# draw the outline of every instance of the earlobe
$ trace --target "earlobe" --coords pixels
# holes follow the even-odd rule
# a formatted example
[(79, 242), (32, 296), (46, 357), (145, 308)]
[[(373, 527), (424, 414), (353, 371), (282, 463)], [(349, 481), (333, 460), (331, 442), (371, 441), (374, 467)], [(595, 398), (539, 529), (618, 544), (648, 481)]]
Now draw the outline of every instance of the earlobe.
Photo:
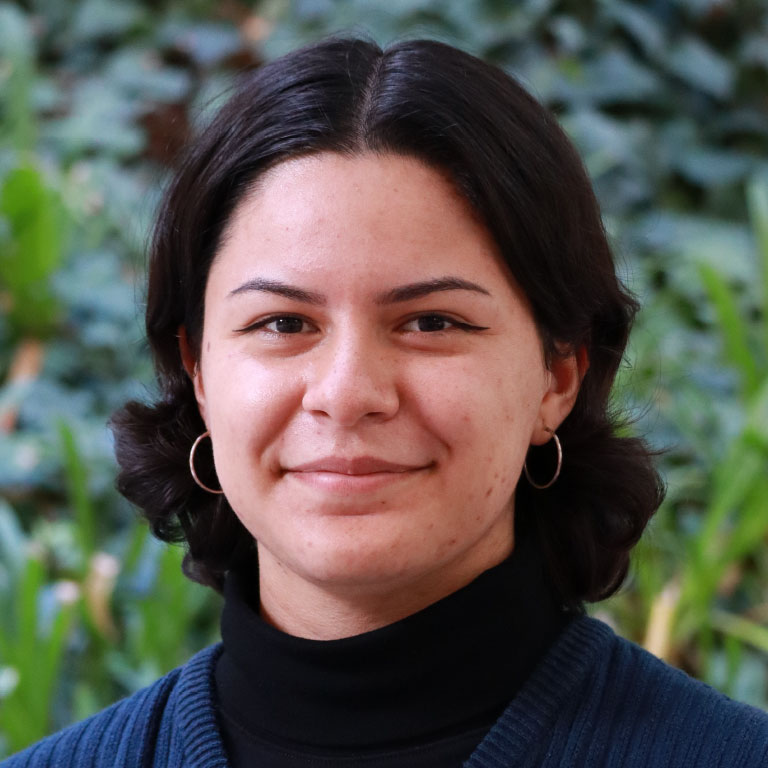
[(185, 328), (182, 324), (178, 329), (179, 349), (182, 363), (186, 372), (193, 384), (196, 398), (201, 416), (206, 423), (204, 388), (198, 362), (190, 344)]
[(582, 381), (589, 367), (588, 353), (584, 344), (567, 354), (558, 354), (549, 366), (549, 386), (542, 399), (539, 418), (530, 444), (541, 445), (551, 440), (551, 433), (556, 430), (572, 409), (576, 401)]

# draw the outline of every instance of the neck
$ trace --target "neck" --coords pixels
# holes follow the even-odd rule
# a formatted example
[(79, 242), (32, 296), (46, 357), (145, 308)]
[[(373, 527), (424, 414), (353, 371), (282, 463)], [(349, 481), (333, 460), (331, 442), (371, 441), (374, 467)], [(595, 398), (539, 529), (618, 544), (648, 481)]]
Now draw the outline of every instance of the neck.
[[(479, 726), (485, 732), (522, 684), (570, 617), (561, 610), (560, 602), (549, 586), (537, 546), (531, 541), (520, 540), (510, 558), (483, 573), (471, 583), (410, 616), (370, 632), (328, 641), (297, 637), (270, 626), (259, 616), (258, 565), (254, 560), (227, 574), (221, 627), (224, 650), (217, 667), (217, 687), (231, 738), (245, 740), (243, 765), (260, 764), (252, 755), (254, 741), (266, 740), (286, 749), (299, 745), (319, 747), (347, 760), (327, 760), (327, 764), (359, 764), (360, 753), (395, 750), (466, 733)], [(386, 765), (413, 765), (413, 760), (393, 757)], [(458, 765), (460, 761), (435, 758), (429, 765)]]
[(511, 531), (508, 539), (480, 552), (474, 551), (417, 576), (403, 575), (358, 580), (353, 584), (309, 579), (287, 568), (262, 547), (258, 547), (260, 615), (264, 621), (283, 632), (298, 637), (317, 640), (334, 640), (358, 635), (392, 624), (418, 612), (467, 585), (482, 573), (505, 560), (514, 549)]

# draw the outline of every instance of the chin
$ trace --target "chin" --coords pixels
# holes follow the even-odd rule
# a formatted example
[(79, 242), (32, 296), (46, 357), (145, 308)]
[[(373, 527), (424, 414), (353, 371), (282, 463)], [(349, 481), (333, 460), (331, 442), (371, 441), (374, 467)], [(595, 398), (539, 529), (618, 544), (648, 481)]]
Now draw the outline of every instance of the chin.
[(401, 535), (382, 535), (372, 530), (365, 531), (365, 526), (353, 525), (354, 531), (347, 530), (341, 537), (338, 532), (315, 535), (306, 540), (303, 547), (295, 549), (282, 559), (283, 565), (306, 580), (324, 588), (351, 592), (363, 590), (369, 593), (380, 590), (389, 590), (401, 584), (406, 585), (435, 567), (434, 554), (425, 551), (423, 540), (417, 540), (420, 546), (415, 548), (403, 545), (409, 539)]
[(386, 589), (394, 583), (407, 581), (412, 572), (414, 563), (402, 553), (393, 553), (389, 550), (368, 546), (355, 547), (343, 546), (329, 546), (323, 547), (297, 565), (297, 570), (302, 570), (306, 578), (321, 586), (352, 591), (358, 588), (375, 591), (376, 585)]

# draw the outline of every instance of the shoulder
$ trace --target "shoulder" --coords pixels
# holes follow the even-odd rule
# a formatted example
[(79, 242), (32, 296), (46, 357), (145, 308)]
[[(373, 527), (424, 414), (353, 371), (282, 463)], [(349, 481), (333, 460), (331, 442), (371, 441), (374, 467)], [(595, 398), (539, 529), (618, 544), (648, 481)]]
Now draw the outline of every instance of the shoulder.
[(595, 687), (606, 705), (615, 711), (616, 722), (636, 745), (645, 742), (651, 755), (667, 756), (671, 765), (768, 766), (768, 713), (749, 705), (735, 701), (708, 685), (667, 664), (636, 644), (613, 634), (612, 652), (605, 666), (604, 677)]
[(615, 634), (606, 624), (586, 616), (572, 620), (466, 765), (478, 768), (515, 762), (553, 768), (563, 765), (599, 765), (608, 768), (638, 768), (643, 765), (658, 768), (755, 768), (768, 766), (768, 713), (733, 700), (705, 684), (668, 665), (639, 646)]
[(593, 643), (593, 638), (602, 637), (603, 649), (583, 679), (580, 705), (573, 709), (575, 721), (583, 725), (588, 723), (596, 742), (604, 744), (604, 754), (612, 758), (604, 764), (671, 766), (709, 766), (749, 768), (768, 765), (768, 714), (756, 708), (733, 700), (706, 684), (669, 665), (636, 644), (615, 634), (608, 626), (594, 619), (584, 617), (574, 629), (584, 642)]
[[(85, 720), (48, 737), (0, 763), (0, 768), (91, 768), (173, 765), (181, 765), (183, 756), (190, 745), (194, 748), (199, 737), (218, 737), (218, 732), (213, 719), (212, 668), (220, 651), (220, 645), (214, 645), (199, 652), (184, 665), (172, 671), (149, 686)], [(195, 730), (192, 726), (193, 712), (203, 713), (202, 722), (205, 727)]]

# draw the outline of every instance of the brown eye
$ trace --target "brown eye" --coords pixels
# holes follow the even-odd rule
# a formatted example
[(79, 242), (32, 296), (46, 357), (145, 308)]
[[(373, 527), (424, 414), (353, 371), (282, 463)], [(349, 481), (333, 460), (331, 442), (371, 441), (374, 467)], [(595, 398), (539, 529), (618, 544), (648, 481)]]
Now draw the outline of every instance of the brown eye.
[(301, 318), (288, 316), (275, 318), (264, 326), (269, 330), (283, 334), (293, 334), (302, 332), (304, 328), (305, 322)]
[(416, 324), (419, 331), (426, 332), (439, 331), (446, 330), (447, 327), (453, 324), (445, 318), (438, 315), (427, 315), (416, 318)]
[(299, 316), (287, 315), (272, 315), (236, 331), (243, 334), (258, 331), (266, 332), (267, 334), (286, 335), (293, 335), (315, 331), (316, 327), (310, 322)]
[(466, 331), (479, 331), (488, 330), (488, 327), (476, 326), (472, 325), (438, 314), (425, 314), (412, 319), (403, 325), (402, 329), (407, 332), (420, 332), (425, 333), (457, 330)]

